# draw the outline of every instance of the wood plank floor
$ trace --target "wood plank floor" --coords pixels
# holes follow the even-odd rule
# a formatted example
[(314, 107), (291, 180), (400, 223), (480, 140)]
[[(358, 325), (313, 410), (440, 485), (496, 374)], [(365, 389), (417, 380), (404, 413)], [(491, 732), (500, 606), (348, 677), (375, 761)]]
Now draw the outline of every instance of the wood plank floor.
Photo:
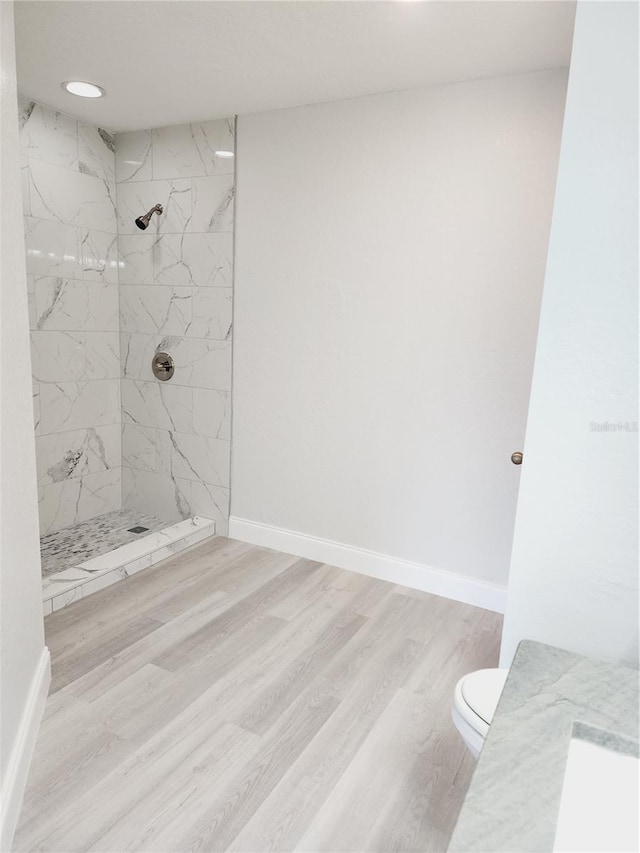
[(454, 682), (467, 671), (496, 665), (502, 617), (483, 610), (219, 536), (46, 618), (44, 627), (52, 656), (53, 680), (14, 846), (15, 851), (445, 851), (474, 766), (449, 719)]

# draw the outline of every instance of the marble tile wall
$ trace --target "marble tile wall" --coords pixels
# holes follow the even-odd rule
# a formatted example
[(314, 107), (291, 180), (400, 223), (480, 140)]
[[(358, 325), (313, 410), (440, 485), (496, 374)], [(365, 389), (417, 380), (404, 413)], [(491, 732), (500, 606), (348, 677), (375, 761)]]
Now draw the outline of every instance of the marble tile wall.
[(41, 531), (45, 533), (121, 508), (121, 430), (118, 266), (114, 137), (108, 132), (21, 98), (20, 115), (27, 279), (32, 343), (32, 363)]
[[(219, 534), (228, 530), (229, 481), (235, 121), (230, 119), (116, 135), (117, 222), (119, 251), (122, 423), (122, 506), (171, 520), (201, 515), (215, 520)], [(150, 368), (155, 351), (166, 351), (175, 359), (175, 376), (167, 384), (156, 380)], [(135, 227), (134, 220), (159, 202), (165, 210), (144, 232)]]

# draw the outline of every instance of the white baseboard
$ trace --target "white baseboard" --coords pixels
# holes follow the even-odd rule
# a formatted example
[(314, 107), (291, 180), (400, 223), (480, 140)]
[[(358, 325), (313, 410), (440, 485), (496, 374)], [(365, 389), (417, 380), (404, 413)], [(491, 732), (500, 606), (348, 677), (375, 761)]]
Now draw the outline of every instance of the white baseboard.
[(51, 680), (50, 651), (46, 646), (43, 650), (33, 678), (5, 775), (2, 781), (0, 823), (0, 851), (10, 851), (21, 808), (29, 770)]
[(229, 520), (229, 536), (248, 543), (262, 546), (388, 581), (500, 613), (504, 613), (506, 602), (506, 588), (487, 582), (383, 554), (232, 516)]

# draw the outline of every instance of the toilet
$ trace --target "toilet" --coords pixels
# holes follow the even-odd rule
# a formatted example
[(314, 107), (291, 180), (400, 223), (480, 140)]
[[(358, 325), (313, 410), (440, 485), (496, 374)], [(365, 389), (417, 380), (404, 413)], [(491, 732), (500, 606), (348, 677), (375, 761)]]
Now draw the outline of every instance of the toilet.
[(487, 734), (508, 674), (508, 669), (491, 668), (474, 671), (460, 678), (455, 687), (451, 713), (453, 722), (470, 752), (477, 759)]

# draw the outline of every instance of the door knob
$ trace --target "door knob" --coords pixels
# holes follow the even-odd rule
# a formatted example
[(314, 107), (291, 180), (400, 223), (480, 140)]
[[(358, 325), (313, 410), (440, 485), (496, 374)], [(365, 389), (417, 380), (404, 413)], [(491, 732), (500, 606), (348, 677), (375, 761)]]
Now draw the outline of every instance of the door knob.
[(523, 452), (517, 451), (511, 454), (511, 460), (514, 465), (521, 465), (523, 461)]

